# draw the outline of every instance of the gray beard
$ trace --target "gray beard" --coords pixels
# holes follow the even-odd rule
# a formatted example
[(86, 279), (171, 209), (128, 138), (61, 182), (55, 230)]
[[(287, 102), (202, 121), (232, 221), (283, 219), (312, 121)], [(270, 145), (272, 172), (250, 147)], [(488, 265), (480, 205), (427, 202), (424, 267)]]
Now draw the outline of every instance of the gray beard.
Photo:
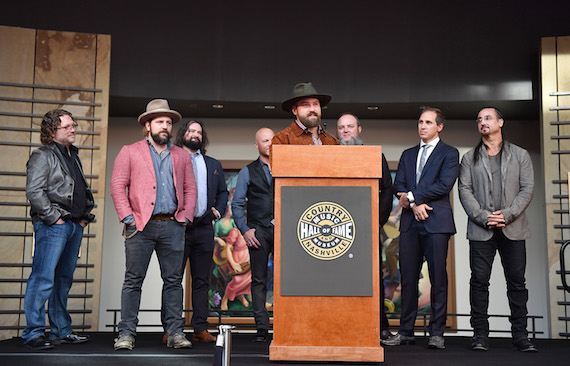
[(343, 138), (339, 140), (341, 145), (364, 145), (363, 140), (359, 137), (351, 137), (351, 139), (347, 142), (346, 143)]

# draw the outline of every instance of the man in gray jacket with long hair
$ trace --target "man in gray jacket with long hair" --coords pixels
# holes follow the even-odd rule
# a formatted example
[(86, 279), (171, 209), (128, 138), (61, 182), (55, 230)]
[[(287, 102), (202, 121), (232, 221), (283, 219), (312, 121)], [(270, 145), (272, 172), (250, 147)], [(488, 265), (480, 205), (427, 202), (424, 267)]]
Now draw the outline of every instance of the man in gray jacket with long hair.
[(529, 153), (524, 149), (505, 140), (502, 130), (505, 121), (500, 111), (494, 107), (485, 107), (479, 112), (476, 120), (481, 139), (478, 145), (463, 156), (460, 167), (459, 186), (459, 194), (461, 202), (468, 216), (467, 236), (470, 246), (470, 259), (471, 273), (470, 286), (471, 324), (474, 330), (472, 350), (486, 351), (489, 346), (488, 342), (489, 324), (488, 320), (489, 282), (493, 261), (498, 250), (507, 282), (507, 295), (511, 312), (510, 318), (513, 343), (518, 350), (528, 352), (537, 352), (535, 346), (528, 340), (527, 323), (527, 309), (528, 293), (525, 283), (526, 253), (525, 240), (530, 237), (527, 218), (525, 212), (533, 196), (534, 183), (533, 168)]

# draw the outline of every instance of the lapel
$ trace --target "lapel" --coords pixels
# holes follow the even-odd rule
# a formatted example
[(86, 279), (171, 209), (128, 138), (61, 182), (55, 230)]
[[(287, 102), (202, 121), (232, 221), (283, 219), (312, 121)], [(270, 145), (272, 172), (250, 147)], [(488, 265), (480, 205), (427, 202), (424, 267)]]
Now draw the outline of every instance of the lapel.
[(212, 168), (209, 163), (209, 159), (207, 159), (205, 155), (202, 154), (203, 156), (207, 172), (207, 192), (213, 191), (212, 190), (210, 185), (213, 184), (214, 179), (213, 174), (214, 172), (210, 169)]
[(60, 164), (63, 168), (66, 173), (70, 176), (71, 176), (71, 172), (70, 172), (64, 157), (58, 147), (57, 147), (54, 142), (50, 147), (60, 161)]
[(409, 160), (407, 176), (411, 178), (411, 182), (413, 182), (413, 187), (417, 186), (416, 185), (416, 168), (417, 159), (420, 148), (420, 144), (419, 144), (414, 147), (413, 147), (411, 151)]
[[(154, 179), (156, 182), (156, 178), (150, 150), (150, 147), (146, 139), (143, 139), (137, 146), (137, 154), (142, 157), (144, 164), (147, 168)], [(174, 166), (174, 161), (173, 164)]]
[(512, 155), (507, 142), (503, 140), (502, 152), (501, 159), (501, 171), (502, 183), (501, 181), (503, 196), (505, 192), (505, 185), (507, 174), (508, 167), (511, 159)]
[(489, 181), (492, 185), (492, 176), (490, 168), (489, 156), (488, 155), (484, 143), (481, 147), (479, 154), (479, 158), (482, 164), (484, 170), (487, 176)]
[[(437, 158), (439, 154), (439, 151), (443, 148), (443, 144), (441, 140), (438, 143), (433, 149), (424, 166), (418, 183), (421, 182), (421, 181), (434, 163), (433, 163)], [(419, 151), (419, 146), (418, 149)]]

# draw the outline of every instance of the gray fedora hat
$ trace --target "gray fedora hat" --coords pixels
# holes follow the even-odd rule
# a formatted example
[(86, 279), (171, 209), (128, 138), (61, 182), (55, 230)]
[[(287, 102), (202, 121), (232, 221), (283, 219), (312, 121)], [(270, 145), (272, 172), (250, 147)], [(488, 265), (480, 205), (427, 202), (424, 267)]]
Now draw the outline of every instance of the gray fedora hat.
[(287, 100), (282, 103), (282, 108), (284, 111), (291, 112), (294, 104), (298, 101), (302, 99), (309, 98), (316, 98), (321, 102), (321, 106), (325, 106), (332, 100), (332, 96), (325, 94), (319, 94), (314, 87), (310, 81), (306, 83), (299, 83), (294, 86), (293, 91), (293, 97)]
[(178, 122), (182, 117), (180, 113), (174, 110), (171, 110), (166, 99), (154, 99), (147, 104), (146, 111), (139, 116), (138, 119), (139, 124), (144, 126), (146, 122), (160, 116), (167, 116), (171, 118), (173, 124)]

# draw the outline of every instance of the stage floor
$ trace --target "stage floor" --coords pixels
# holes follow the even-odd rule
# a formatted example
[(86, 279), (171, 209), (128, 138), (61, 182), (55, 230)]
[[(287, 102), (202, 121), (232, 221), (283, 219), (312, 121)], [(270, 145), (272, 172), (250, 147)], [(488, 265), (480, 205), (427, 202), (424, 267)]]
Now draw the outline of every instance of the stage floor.
[[(19, 337), (0, 342), (0, 362), (3, 366), (12, 365), (77, 365), (85, 366), (92, 365), (131, 365), (135, 366), (158, 365), (213, 365), (214, 344), (195, 343), (193, 349), (171, 349), (162, 344), (162, 333), (139, 333), (136, 339), (136, 348), (132, 351), (113, 351), (114, 333), (96, 332), (90, 334), (92, 338), (88, 343), (76, 345), (61, 345), (51, 350), (35, 352), (25, 347)], [(570, 358), (570, 341), (540, 339), (533, 341), (539, 349), (538, 353), (530, 354), (517, 351), (512, 347), (510, 338), (495, 338), (491, 339), (489, 352), (475, 352), (470, 350), (470, 338), (447, 336), (445, 350), (427, 350), (427, 338), (417, 337), (415, 346), (384, 347), (385, 365), (396, 365), (400, 366), (415, 365), (427, 366), (431, 365), (444, 366), (458, 365), (463, 366), (502, 366), (515, 365), (520, 366), (541, 364), (550, 366), (567, 365)], [(270, 362), (269, 357), (269, 343), (256, 343), (251, 341), (253, 334), (235, 333), (232, 336), (231, 366), (265, 365), (371, 365), (366, 363), (322, 362)]]

